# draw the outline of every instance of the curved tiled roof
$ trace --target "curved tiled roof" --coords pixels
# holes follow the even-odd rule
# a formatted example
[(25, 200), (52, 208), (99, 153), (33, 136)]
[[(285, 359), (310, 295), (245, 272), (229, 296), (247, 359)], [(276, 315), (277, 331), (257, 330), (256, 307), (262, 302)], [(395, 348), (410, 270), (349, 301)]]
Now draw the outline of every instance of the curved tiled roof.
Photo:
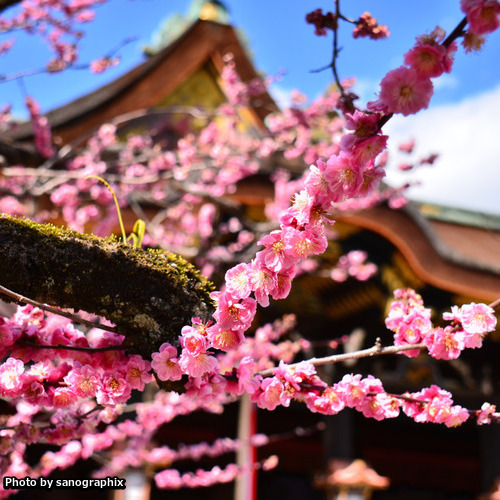
[(427, 219), (411, 204), (403, 210), (393, 210), (385, 206), (380, 206), (354, 214), (337, 217), (343, 221), (370, 230), (382, 236), (392, 243), (403, 255), (417, 276), (428, 284), (453, 293), (477, 298), (487, 301), (492, 301), (500, 297), (500, 232), (491, 230), (444, 221)]
[[(125, 113), (153, 107), (171, 92), (191, 74), (207, 62), (212, 63), (219, 72), (222, 68), (223, 56), (228, 53), (232, 53), (239, 75), (244, 82), (259, 76), (241, 45), (232, 26), (209, 21), (199, 20), (194, 23), (176, 40), (140, 65), (108, 84), (46, 114), (55, 136), (60, 135), (64, 144), (93, 130), (103, 123)], [(251, 108), (261, 122), (269, 112), (278, 109), (269, 94), (264, 94)], [(25, 123), (3, 136), (4, 140), (25, 141), (32, 138), (31, 123)]]

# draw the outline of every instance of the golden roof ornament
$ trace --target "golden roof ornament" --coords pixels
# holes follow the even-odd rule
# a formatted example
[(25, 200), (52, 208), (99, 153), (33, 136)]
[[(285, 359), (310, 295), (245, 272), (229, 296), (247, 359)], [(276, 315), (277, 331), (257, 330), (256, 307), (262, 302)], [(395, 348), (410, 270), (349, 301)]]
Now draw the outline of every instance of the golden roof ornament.
[(188, 30), (192, 24), (201, 19), (202, 20), (216, 22), (220, 24), (230, 24), (229, 12), (224, 2), (217, 0), (193, 0), (186, 15), (175, 13), (161, 22), (157, 30), (153, 33), (150, 44), (143, 48), (143, 52), (149, 56), (154, 55), (170, 44)]
[(194, 0), (189, 9), (188, 16), (192, 21), (198, 18), (203, 20), (217, 22), (221, 24), (229, 24), (229, 11), (225, 4), (219, 0)]

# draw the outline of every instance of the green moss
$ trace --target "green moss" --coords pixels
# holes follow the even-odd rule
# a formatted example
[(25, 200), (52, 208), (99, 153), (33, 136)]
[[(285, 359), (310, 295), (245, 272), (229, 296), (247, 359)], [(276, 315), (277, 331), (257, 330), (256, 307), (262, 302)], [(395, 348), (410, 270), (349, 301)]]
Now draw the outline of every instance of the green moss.
[(180, 256), (160, 250), (143, 250), (124, 244), (114, 237), (105, 238), (84, 234), (50, 225), (41, 225), (29, 220), (0, 216), (0, 274), (4, 285), (35, 300), (58, 306), (84, 310), (104, 316), (116, 324), (121, 333), (126, 335), (129, 348), (143, 354), (152, 353), (164, 341), (176, 342), (181, 329), (195, 315), (208, 320), (214, 307), (209, 293), (215, 288), (194, 266)]

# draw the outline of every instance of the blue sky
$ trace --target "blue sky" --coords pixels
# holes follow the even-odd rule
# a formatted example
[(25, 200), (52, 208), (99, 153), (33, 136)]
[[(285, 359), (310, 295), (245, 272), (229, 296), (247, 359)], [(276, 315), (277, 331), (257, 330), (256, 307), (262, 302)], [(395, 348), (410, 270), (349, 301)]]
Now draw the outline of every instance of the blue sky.
[[(68, 71), (54, 75), (43, 75), (24, 78), (22, 86), (16, 81), (0, 84), (0, 104), (10, 102), (17, 113), (22, 113), (23, 88), (41, 103), (44, 112), (97, 88), (143, 61), (141, 48), (150, 42), (152, 34), (165, 19), (175, 12), (186, 13), (192, 0), (109, 0), (99, 7), (95, 21), (83, 26), (87, 34), (82, 43), (80, 62), (90, 62), (118, 45), (126, 37), (133, 35), (138, 39), (121, 50), (122, 62), (118, 67), (102, 75), (92, 75), (88, 70)], [(275, 96), (284, 105), (290, 90), (297, 88), (310, 97), (318, 96), (332, 81), (331, 72), (314, 73), (310, 71), (330, 63), (332, 37), (315, 37), (313, 27), (304, 22), (305, 13), (314, 9), (333, 10), (333, 0), (317, 0), (308, 3), (302, 0), (226, 0), (232, 23), (246, 32), (257, 69), (272, 75), (284, 70), (286, 74), (275, 88)], [(350, 25), (343, 25), (340, 32), (342, 51), (338, 69), (343, 77), (357, 77), (357, 89), (365, 101), (374, 98), (380, 80), (387, 71), (401, 65), (404, 52), (412, 46), (417, 35), (428, 32), (438, 25), (450, 32), (463, 16), (459, 9), (459, 0), (426, 0), (404, 1), (344, 0), (341, 5), (345, 15), (355, 18), (367, 10), (389, 28), (392, 34), (386, 41), (352, 40)], [(416, 129), (426, 131), (426, 113), (431, 113), (432, 119), (427, 125), (439, 126), (443, 145), (457, 149), (453, 138), (460, 123), (470, 122), (473, 132), (482, 133), (482, 141), (498, 127), (496, 107), (500, 100), (500, 32), (490, 36), (483, 51), (478, 54), (466, 55), (459, 49), (452, 74), (436, 80), (436, 91), (429, 110), (416, 117), (390, 123), (392, 134), (404, 140), (403, 133), (415, 137), (423, 155), (434, 143), (428, 144), (429, 137), (420, 141)], [(50, 57), (47, 48), (34, 36), (20, 36), (11, 54), (0, 57), (0, 73), (6, 75), (42, 66)], [(448, 193), (438, 192), (431, 196), (446, 203), (456, 202), (473, 209), (500, 212), (497, 190), (486, 196), (473, 196), (471, 201), (451, 187), (445, 191), (453, 191), (453, 198), (448, 201)], [(481, 160), (500, 171), (500, 151), (495, 144), (500, 142), (493, 137), (491, 149), (483, 150)], [(483, 95), (488, 97), (490, 105), (477, 117), (475, 103), (484, 103)], [(441, 126), (445, 110), (455, 116), (451, 124)], [(461, 140), (471, 150), (472, 143), (478, 143), (479, 138), (470, 137), (470, 143), (463, 139), (463, 126)], [(456, 109), (463, 109), (467, 116), (453, 114)], [(417, 189), (416, 197), (425, 198)], [(425, 177), (428, 173), (422, 171), (417, 175)], [(447, 155), (441, 150), (443, 162)], [(0, 42), (8, 37), (3, 35)]]
[[(258, 69), (268, 74), (275, 74), (282, 70), (287, 72), (280, 85), (284, 89), (297, 88), (312, 97), (321, 93), (332, 80), (331, 72), (313, 73), (309, 71), (326, 65), (330, 61), (332, 37), (315, 37), (312, 27), (304, 22), (305, 14), (314, 8), (333, 9), (333, 2), (329, 0), (306, 2), (299, 0), (246, 1), (242, 0), (227, 0), (232, 23), (246, 32)], [(175, 12), (186, 13), (192, 0), (110, 0), (98, 8), (95, 22), (82, 25), (87, 34), (83, 41), (80, 62), (88, 62), (120, 44), (123, 39), (131, 35), (138, 39), (120, 51), (122, 62), (117, 68), (98, 77), (85, 70), (75, 70), (56, 75), (30, 77), (23, 79), (26, 90), (40, 100), (44, 110), (49, 110), (97, 87), (136, 65), (143, 60), (141, 48), (149, 43), (152, 34), (162, 21)], [(402, 63), (402, 55), (414, 42), (415, 36), (431, 30), (437, 23), (449, 32), (462, 17), (458, 7), (458, 0), (425, 0), (397, 2), (389, 1), (349, 0), (342, 3), (346, 15), (353, 18), (368, 10), (391, 29), (391, 36), (386, 41), (352, 40), (350, 25), (343, 24), (341, 31), (341, 45), (343, 49), (339, 63), (340, 73), (346, 77), (355, 76), (359, 83), (359, 89), (368, 100), (373, 97), (384, 74)], [(457, 56), (453, 74), (445, 77), (434, 97), (433, 104), (449, 103), (488, 90), (500, 82), (500, 66), (497, 61), (500, 50), (500, 36), (496, 32), (480, 54), (465, 56), (461, 51)], [(12, 53), (1, 58), (0, 74), (10, 74), (42, 66), (50, 58), (47, 48), (34, 36), (19, 37)], [(17, 82), (0, 84), (1, 100), (13, 102), (15, 109), (21, 110), (22, 95)]]

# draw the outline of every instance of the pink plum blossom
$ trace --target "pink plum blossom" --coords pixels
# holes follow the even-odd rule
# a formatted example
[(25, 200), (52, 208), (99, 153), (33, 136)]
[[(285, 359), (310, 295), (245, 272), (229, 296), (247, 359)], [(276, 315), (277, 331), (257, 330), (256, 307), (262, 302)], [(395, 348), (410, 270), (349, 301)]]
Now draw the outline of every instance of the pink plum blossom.
[(0, 367), (0, 394), (8, 396), (13, 394), (22, 387), (22, 381), (21, 377), (24, 372), (24, 363), (19, 359), (9, 357)]
[(433, 91), (433, 85), (429, 78), (422, 77), (413, 69), (402, 66), (387, 73), (380, 83), (381, 89), (378, 101), (382, 106), (386, 113), (400, 113), (406, 116), (417, 112), (428, 107)]
[(461, 0), (460, 5), (461, 9), (466, 15), (470, 31), (476, 35), (484, 35), (495, 31), (500, 25), (500, 3), (496, 0)]
[(292, 256), (296, 259), (304, 259), (311, 256), (311, 255), (323, 253), (327, 248), (328, 242), (324, 234), (318, 233), (318, 232), (306, 229), (301, 231), (290, 228), (285, 235), (285, 242)]
[[(256, 312), (257, 303), (254, 298), (249, 297), (242, 300), (236, 299), (230, 294), (226, 292), (213, 292), (211, 297), (216, 299), (217, 305), (216, 311), (213, 315), (220, 327), (225, 329), (246, 330), (250, 327)], [(252, 280), (254, 275), (252, 272)]]
[(144, 390), (145, 384), (149, 383), (152, 379), (152, 375), (148, 372), (151, 368), (151, 363), (143, 359), (137, 355), (131, 355), (125, 368), (125, 378), (132, 389), (140, 390)]
[(177, 353), (177, 349), (169, 343), (165, 343), (161, 345), (159, 352), (152, 354), (152, 360), (151, 365), (160, 380), (165, 381), (174, 381), (182, 379), (183, 372), (178, 363)]
[(281, 405), (281, 396), (284, 391), (284, 387), (283, 383), (274, 377), (270, 377), (263, 379), (260, 388), (256, 402), (259, 408), (270, 410), (274, 410), (277, 406)]
[(268, 269), (277, 273), (290, 267), (294, 263), (294, 259), (287, 251), (286, 245), (283, 239), (283, 235), (285, 230), (273, 230), (269, 235), (265, 236), (258, 241), (258, 244), (266, 246), (265, 250), (258, 252), (256, 256), (256, 261)]
[(465, 347), (464, 338), (464, 333), (461, 331), (456, 331), (450, 327), (446, 327), (444, 328), (435, 328), (425, 335), (423, 340), (427, 347), (431, 356), (437, 359), (454, 359), (458, 358)]
[(198, 355), (194, 356), (184, 349), (179, 359), (179, 365), (183, 372), (193, 377), (200, 377), (209, 372), (213, 371), (217, 365), (217, 359), (213, 356), (203, 353), (199, 353)]
[(478, 425), (491, 424), (491, 416), (496, 413), (496, 406), (486, 402), (482, 404), (482, 405), (480, 410), (476, 412), (476, 419)]
[(232, 350), (236, 348), (244, 341), (244, 337), (241, 329), (236, 330), (230, 329), (226, 329), (222, 328), (218, 323), (208, 328), (207, 335), (208, 340), (209, 340), (214, 348), (227, 352)]
[(465, 331), (470, 334), (481, 334), (494, 331), (495, 330), (497, 321), (492, 308), (484, 304), (478, 304), (474, 303), (463, 305), (461, 308), (461, 321)]
[(114, 373), (106, 373), (102, 379), (102, 383), (98, 390), (96, 398), (97, 402), (102, 405), (114, 405), (124, 403), (129, 399), (131, 392), (131, 387), (121, 375)]
[(80, 397), (86, 398), (87, 397), (94, 397), (99, 389), (101, 383), (99, 374), (97, 370), (88, 365), (85, 365), (80, 368), (77, 366), (64, 377), (64, 380), (68, 386), (72, 388), (75, 393)]
[(331, 157), (327, 163), (327, 168), (324, 174), (329, 186), (332, 195), (331, 202), (337, 202), (342, 201), (343, 199), (357, 196), (363, 183), (362, 166), (353, 162), (353, 156), (342, 151), (339, 155)]
[(426, 44), (418, 44), (405, 54), (404, 61), (407, 66), (414, 68), (419, 75), (423, 77), (437, 77), (445, 72), (444, 57), (446, 54), (446, 49), (444, 46), (435, 44), (434, 45)]
[(242, 263), (233, 267), (227, 271), (225, 277), (226, 289), (233, 297), (243, 299), (248, 297), (252, 290), (250, 280), (252, 267), (248, 264)]

